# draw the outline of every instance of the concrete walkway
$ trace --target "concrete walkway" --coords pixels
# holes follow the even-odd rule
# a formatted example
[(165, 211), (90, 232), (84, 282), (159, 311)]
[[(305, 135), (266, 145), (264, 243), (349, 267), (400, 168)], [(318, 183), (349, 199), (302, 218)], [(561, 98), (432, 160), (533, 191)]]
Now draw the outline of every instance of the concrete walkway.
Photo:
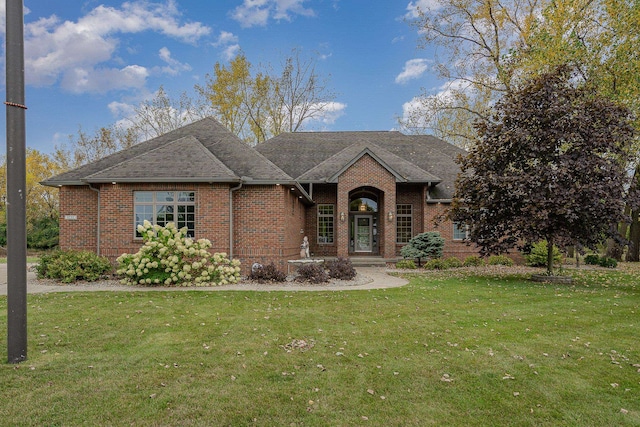
[[(232, 290), (255, 291), (327, 291), (366, 290), (399, 287), (408, 284), (407, 280), (386, 274), (385, 268), (381, 267), (356, 267), (358, 275), (354, 281), (350, 281), (316, 285), (291, 282), (280, 284), (267, 284), (243, 283), (213, 287), (143, 287), (122, 285), (115, 281), (101, 281), (89, 283), (69, 284), (58, 283), (48, 280), (38, 280), (35, 273), (29, 269), (27, 273), (27, 293), (67, 292), (90, 291), (185, 291), (193, 290), (206, 291), (223, 291)], [(0, 264), (0, 295), (7, 295), (7, 264)]]

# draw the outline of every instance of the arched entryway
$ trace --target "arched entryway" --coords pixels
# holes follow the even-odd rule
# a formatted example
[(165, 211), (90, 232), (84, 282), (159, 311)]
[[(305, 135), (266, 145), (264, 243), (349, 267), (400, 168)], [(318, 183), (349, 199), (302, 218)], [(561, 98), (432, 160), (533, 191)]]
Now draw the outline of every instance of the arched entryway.
[(362, 187), (349, 192), (349, 254), (358, 255), (378, 255), (380, 252), (379, 207), (381, 203), (381, 195), (379, 190), (371, 187)]

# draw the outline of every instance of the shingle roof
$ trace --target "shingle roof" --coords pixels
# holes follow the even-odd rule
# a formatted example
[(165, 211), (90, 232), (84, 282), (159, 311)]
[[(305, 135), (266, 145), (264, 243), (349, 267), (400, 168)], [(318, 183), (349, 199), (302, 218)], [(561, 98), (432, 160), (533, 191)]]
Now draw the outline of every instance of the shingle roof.
[[(87, 176), (86, 179), (91, 182), (109, 182), (114, 180), (119, 182), (136, 181), (184, 181), (199, 182), (206, 181), (219, 182), (238, 181), (239, 177), (206, 148), (193, 136), (188, 136), (168, 143), (150, 151), (131, 158), (97, 173)], [(171, 167), (167, 167), (166, 162), (167, 157), (171, 159)], [(153, 170), (153, 177), (149, 177), (149, 170)]]
[(334, 182), (339, 174), (365, 154), (372, 156), (395, 176), (398, 182), (423, 182), (438, 183), (431, 191), (430, 196), (439, 199), (451, 198), (459, 168), (454, 159), (465, 151), (432, 136), (412, 136), (393, 131), (319, 132), (284, 133), (261, 144), (254, 149), (243, 142), (215, 119), (206, 118), (44, 181), (43, 184), (56, 186), (106, 182), (225, 182), (242, 180), (248, 183)]
[[(454, 161), (458, 154), (464, 154), (465, 151), (435, 137), (426, 135), (407, 135), (394, 131), (357, 131), (353, 132), (302, 132), (281, 134), (257, 146), (257, 150), (263, 154), (287, 173), (301, 182), (315, 182), (328, 179), (332, 176), (329, 158), (341, 159), (340, 153), (347, 154), (347, 147), (358, 147), (353, 154), (357, 155), (362, 147), (368, 147), (373, 153), (382, 150), (387, 154), (380, 156), (383, 160), (393, 155), (413, 165), (410, 173), (408, 169), (401, 173), (411, 177), (411, 180), (426, 182), (441, 181), (431, 192), (431, 197), (439, 199), (451, 198), (459, 167)], [(425, 174), (421, 177), (418, 176), (418, 170)]]
[(390, 152), (374, 144), (360, 141), (345, 148), (341, 151), (330, 157), (310, 170), (298, 177), (298, 180), (304, 182), (337, 182), (338, 176), (356, 161), (364, 155), (367, 154), (371, 156), (396, 177), (397, 181), (402, 182), (430, 182), (434, 183), (442, 181), (439, 178), (427, 172), (410, 162), (401, 158)]
[[(213, 118), (206, 118), (116, 153), (94, 162), (46, 180), (45, 185), (76, 185), (94, 182), (103, 182), (123, 180), (135, 182), (192, 180), (218, 177), (222, 179), (241, 178), (261, 182), (291, 182), (292, 178), (257, 151), (247, 145)], [(195, 164), (187, 162), (201, 156)], [(211, 161), (211, 165), (203, 166), (207, 161)]]

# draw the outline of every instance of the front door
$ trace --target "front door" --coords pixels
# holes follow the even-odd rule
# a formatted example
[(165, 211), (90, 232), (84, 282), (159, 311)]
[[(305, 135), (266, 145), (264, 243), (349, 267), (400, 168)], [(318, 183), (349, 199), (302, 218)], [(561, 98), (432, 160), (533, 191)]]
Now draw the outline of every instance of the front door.
[(363, 215), (356, 215), (354, 219), (355, 227), (355, 252), (372, 252), (372, 217)]

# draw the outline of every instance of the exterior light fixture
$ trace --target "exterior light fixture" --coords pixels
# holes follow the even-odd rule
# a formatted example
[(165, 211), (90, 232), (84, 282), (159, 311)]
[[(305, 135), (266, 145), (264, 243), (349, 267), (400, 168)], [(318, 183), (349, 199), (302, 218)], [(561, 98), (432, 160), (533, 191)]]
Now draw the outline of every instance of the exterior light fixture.
[(345, 214), (346, 213), (342, 212), (340, 214), (340, 221), (343, 222), (345, 221)]
[(388, 219), (390, 222), (393, 221), (394, 216), (392, 211), (391, 210), (388, 214)]

